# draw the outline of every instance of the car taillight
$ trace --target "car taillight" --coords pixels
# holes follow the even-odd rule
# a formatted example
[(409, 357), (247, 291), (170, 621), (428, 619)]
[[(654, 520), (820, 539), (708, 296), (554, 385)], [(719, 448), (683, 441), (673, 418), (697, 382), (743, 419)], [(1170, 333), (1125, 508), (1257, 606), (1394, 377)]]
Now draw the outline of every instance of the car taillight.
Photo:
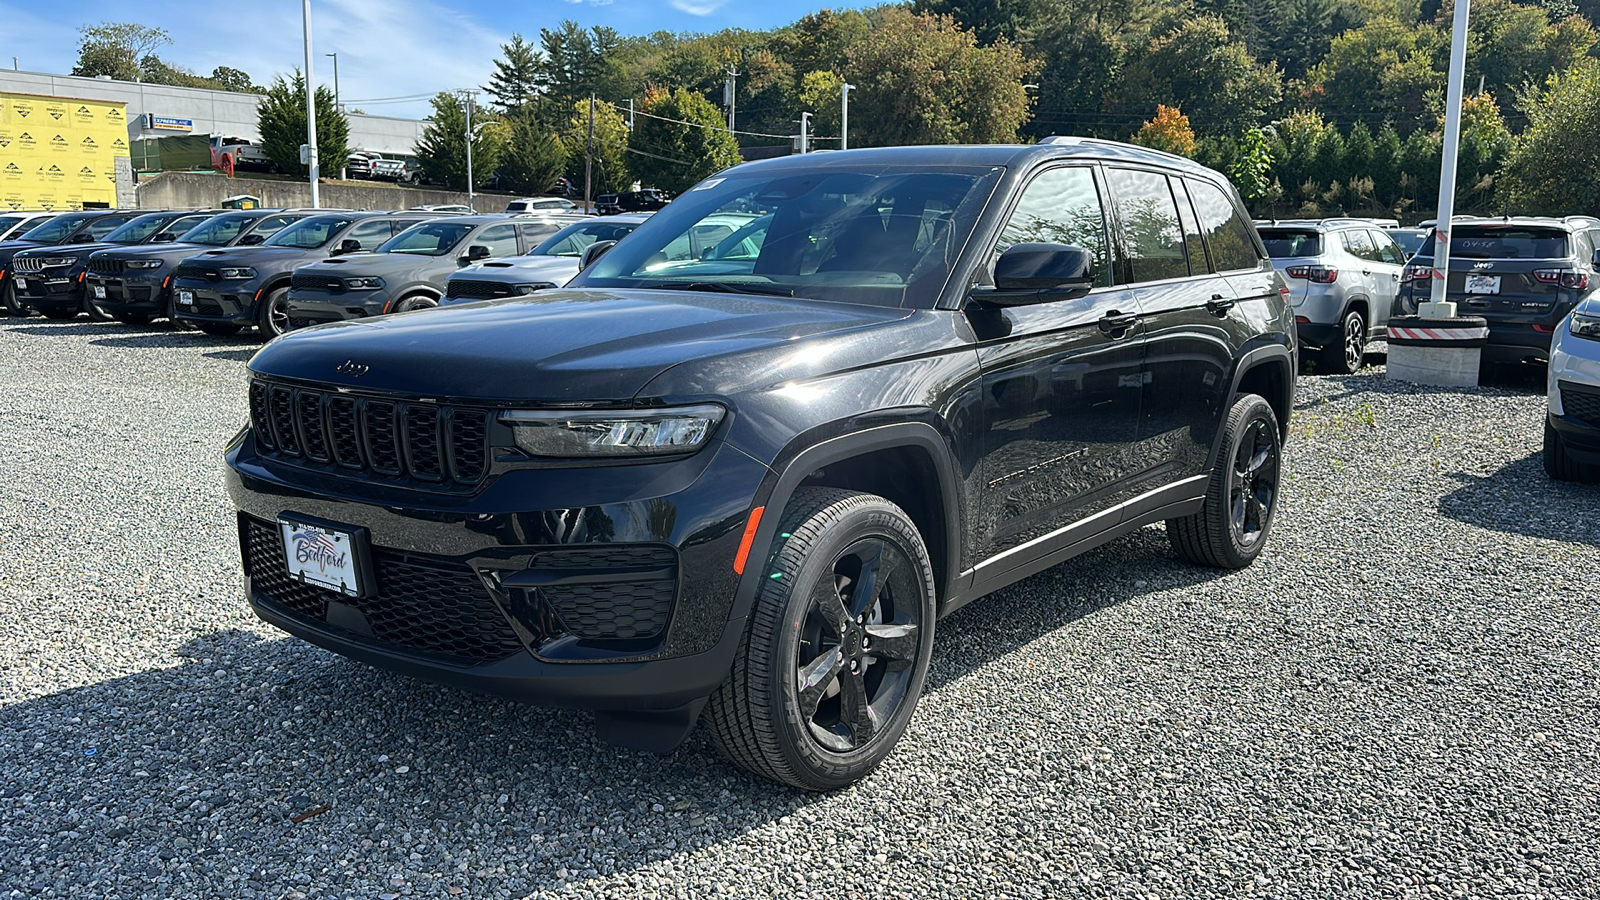
[(1432, 271), (1431, 266), (1417, 265), (1408, 265), (1404, 267), (1400, 280), (1404, 283), (1419, 281), (1427, 281), (1431, 279)]
[(1538, 283), (1557, 285), (1563, 288), (1578, 290), (1585, 290), (1589, 283), (1589, 276), (1586, 272), (1564, 269), (1537, 269), (1532, 272), (1533, 277)]
[(1337, 277), (1337, 268), (1318, 265), (1287, 266), (1286, 272), (1290, 278), (1304, 279), (1315, 283), (1324, 284), (1333, 283)]

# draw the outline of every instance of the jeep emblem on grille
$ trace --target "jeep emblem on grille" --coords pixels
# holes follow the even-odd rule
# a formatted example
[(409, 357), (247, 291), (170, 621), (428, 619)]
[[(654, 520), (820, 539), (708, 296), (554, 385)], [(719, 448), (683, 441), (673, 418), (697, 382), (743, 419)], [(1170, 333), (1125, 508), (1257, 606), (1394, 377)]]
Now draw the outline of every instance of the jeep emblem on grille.
[(360, 364), (352, 360), (349, 360), (335, 368), (338, 373), (347, 375), (353, 378), (358, 378), (369, 372), (369, 366), (365, 364)]

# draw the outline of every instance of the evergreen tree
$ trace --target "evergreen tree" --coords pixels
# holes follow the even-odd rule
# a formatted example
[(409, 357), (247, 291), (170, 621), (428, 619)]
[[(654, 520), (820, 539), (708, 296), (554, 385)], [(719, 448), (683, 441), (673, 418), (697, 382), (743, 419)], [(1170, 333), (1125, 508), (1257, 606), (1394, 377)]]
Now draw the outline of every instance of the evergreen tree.
[(495, 69), (485, 90), (494, 98), (501, 111), (508, 114), (522, 110), (540, 96), (541, 60), (538, 49), (527, 43), (520, 33), (514, 33), (510, 42), (501, 45), (502, 58), (494, 61)]
[[(296, 69), (289, 80), (279, 75), (267, 90), (258, 107), (258, 127), (263, 151), (282, 172), (301, 177), (308, 176), (308, 168), (300, 162), (300, 147), (307, 139), (306, 83), (302, 73)], [(349, 156), (349, 131), (347, 118), (336, 107), (332, 91), (324, 86), (316, 89), (316, 129), (320, 171), (336, 175)]]
[(1397, 130), (1392, 124), (1386, 123), (1379, 131), (1375, 139), (1370, 174), (1374, 184), (1374, 195), (1378, 204), (1387, 209), (1395, 209), (1400, 201), (1400, 182), (1403, 146)]
[(506, 188), (515, 192), (533, 195), (546, 194), (566, 172), (567, 154), (560, 140), (551, 130), (541, 127), (531, 116), (519, 115), (510, 118), (510, 138), (499, 167), (499, 174)]
[[(433, 111), (428, 126), (424, 129), (415, 146), (415, 151), (424, 174), (432, 181), (443, 184), (454, 190), (465, 190), (467, 186), (467, 109), (461, 98), (451, 92), (439, 92), (432, 101)], [(505, 121), (480, 108), (474, 111), (472, 125), (472, 181), (475, 188), (485, 185), (499, 165), (509, 140), (509, 128)]]

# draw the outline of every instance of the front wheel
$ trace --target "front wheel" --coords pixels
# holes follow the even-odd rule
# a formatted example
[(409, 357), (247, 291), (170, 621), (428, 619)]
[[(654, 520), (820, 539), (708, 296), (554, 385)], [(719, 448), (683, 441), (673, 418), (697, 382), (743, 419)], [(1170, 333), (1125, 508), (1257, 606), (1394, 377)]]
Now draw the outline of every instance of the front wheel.
[(730, 676), (710, 699), (705, 715), (715, 741), (733, 762), (759, 775), (808, 790), (833, 790), (866, 776), (885, 759), (908, 725), (925, 680), (933, 642), (935, 595), (932, 565), (919, 532), (904, 511), (883, 497), (829, 488), (797, 490), (778, 527), (777, 547), (760, 573), (762, 583)]
[(1221, 452), (1211, 479), (1203, 507), (1194, 514), (1165, 522), (1169, 540), (1177, 553), (1191, 562), (1216, 568), (1241, 569), (1251, 564), (1262, 551), (1271, 530), (1280, 487), (1281, 435), (1274, 411), (1264, 398), (1253, 394), (1238, 397), (1225, 420)]
[(82, 304), (82, 310), (91, 320), (95, 321), (108, 322), (113, 320), (113, 315), (108, 311), (95, 302), (92, 298), (88, 296), (86, 289)]
[(395, 311), (398, 313), (438, 307), (438, 302), (429, 296), (423, 295), (416, 295), (402, 300), (397, 306)]
[(31, 315), (30, 310), (23, 306), (16, 296), (14, 284), (9, 279), (5, 279), (0, 289), (0, 305), (3, 305), (4, 311), (11, 316), (23, 317)]
[(287, 288), (280, 287), (268, 293), (262, 300), (257, 315), (257, 322), (259, 330), (263, 336), (270, 340), (283, 334), (291, 328), (287, 306)]
[(1580, 463), (1572, 459), (1567, 452), (1560, 435), (1547, 421), (1545, 425), (1542, 457), (1545, 470), (1548, 476), (1554, 480), (1573, 482), (1593, 482), (1600, 479), (1600, 467)]

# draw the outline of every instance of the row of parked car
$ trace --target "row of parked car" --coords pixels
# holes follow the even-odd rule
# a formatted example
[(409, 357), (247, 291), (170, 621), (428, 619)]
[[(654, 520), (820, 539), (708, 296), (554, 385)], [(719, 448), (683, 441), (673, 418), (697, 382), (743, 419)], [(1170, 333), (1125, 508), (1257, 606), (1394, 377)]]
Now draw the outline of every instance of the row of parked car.
[(310, 324), (427, 308), (452, 300), (511, 296), (562, 285), (577, 273), (584, 250), (595, 242), (619, 240), (646, 217), (642, 214), (601, 217), (541, 210), (520, 214), (466, 215), (440, 209), (385, 211), (257, 209), (148, 211), (92, 210), (68, 213), (17, 213), (0, 217), (0, 302), (13, 315), (41, 314), (56, 320), (81, 315), (139, 325), (163, 317), (213, 335), (231, 335), (253, 326), (265, 339)]

